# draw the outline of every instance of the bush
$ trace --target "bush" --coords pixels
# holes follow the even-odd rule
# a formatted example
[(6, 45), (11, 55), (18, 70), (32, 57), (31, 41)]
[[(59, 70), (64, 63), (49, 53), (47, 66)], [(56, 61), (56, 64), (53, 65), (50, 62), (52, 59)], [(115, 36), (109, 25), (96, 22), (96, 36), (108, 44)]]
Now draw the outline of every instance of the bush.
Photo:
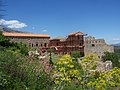
[(120, 59), (118, 55), (115, 53), (105, 52), (105, 54), (106, 55), (102, 56), (102, 60), (105, 61), (107, 61), (108, 60), (112, 62), (113, 67), (119, 67), (120, 69), (120, 63), (119, 59)]
[[(41, 90), (45, 89), (45, 90), (49, 88), (50, 87), (52, 82), (50, 74), (49, 74), (52, 71), (49, 71), (49, 73), (48, 73), (48, 69), (47, 71), (49, 64), (47, 64), (47, 61), (44, 61), (44, 63), (40, 62), (37, 58), (33, 57), (26, 56), (24, 57), (19, 56), (20, 53), (14, 53), (10, 51), (1, 51), (0, 56), (0, 88), (3, 90), (27, 90), (25, 89), (30, 90)], [(44, 68), (41, 66), (46, 66), (45, 68)], [(47, 69), (46, 68), (47, 66), (48, 67)]]
[(75, 59), (76, 60), (81, 57), (80, 52), (76, 51), (72, 51), (74, 52), (71, 52), (71, 57)]

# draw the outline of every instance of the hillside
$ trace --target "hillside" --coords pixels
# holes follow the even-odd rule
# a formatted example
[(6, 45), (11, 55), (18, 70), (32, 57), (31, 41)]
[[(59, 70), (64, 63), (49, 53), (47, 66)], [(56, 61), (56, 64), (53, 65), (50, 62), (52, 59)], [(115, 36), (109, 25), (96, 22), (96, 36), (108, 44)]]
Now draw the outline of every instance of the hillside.
[(116, 43), (118, 44), (111, 44), (114, 46), (120, 46), (120, 43)]
[(10, 28), (8, 28), (4, 26), (0, 25), (0, 31), (5, 32), (10, 32), (23, 33), (27, 33), (29, 32), (17, 31), (19, 30), (14, 30)]

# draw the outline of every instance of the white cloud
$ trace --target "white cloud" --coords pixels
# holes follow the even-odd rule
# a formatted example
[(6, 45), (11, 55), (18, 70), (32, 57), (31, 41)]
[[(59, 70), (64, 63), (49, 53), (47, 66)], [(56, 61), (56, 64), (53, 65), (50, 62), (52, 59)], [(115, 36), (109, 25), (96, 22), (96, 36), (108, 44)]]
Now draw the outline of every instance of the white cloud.
[(110, 44), (115, 44), (120, 43), (120, 38), (113, 38), (112, 40), (106, 41)]
[(47, 32), (47, 30), (45, 29), (43, 30), (41, 31), (43, 32)]
[(1, 19), (0, 21), (0, 25), (5, 25), (10, 28), (20, 28), (27, 27), (27, 25), (26, 24), (21, 22), (17, 20), (7, 20)]

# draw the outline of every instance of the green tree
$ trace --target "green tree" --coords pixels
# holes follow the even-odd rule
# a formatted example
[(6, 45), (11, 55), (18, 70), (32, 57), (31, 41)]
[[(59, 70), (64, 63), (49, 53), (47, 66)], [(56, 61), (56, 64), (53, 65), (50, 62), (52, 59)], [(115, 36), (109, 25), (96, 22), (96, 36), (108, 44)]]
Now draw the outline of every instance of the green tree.
[(116, 54), (117, 53), (119, 56), (120, 58), (120, 46), (114, 46), (114, 50)]
[(54, 52), (54, 48), (50, 47), (52, 48), (50, 48), (46, 51), (49, 52), (49, 63), (53, 65), (54, 64), (52, 60), (52, 52)]
[(12, 42), (11, 43), (9, 39), (3, 36), (2, 32), (0, 32), (0, 46), (7, 48), (8, 51), (10, 48), (11, 51), (15, 51), (19, 50), (21, 54), (25, 54), (24, 55), (28, 54), (28, 46), (27, 48), (26, 44), (20, 43), (16, 43)]
[(0, 46), (3, 46), (4, 47), (9, 45), (10, 43), (9, 44), (9, 39), (5, 38), (2, 33), (1, 31), (0, 34)]
[(105, 61), (109, 60), (110, 61), (112, 62), (114, 68), (115, 67), (120, 67), (120, 61), (119, 56), (115, 53), (106, 52), (103, 54), (106, 54), (102, 56), (102, 60)]
[(20, 49), (20, 53), (24, 54), (24, 55), (28, 54), (28, 48), (26, 44), (20, 43), (12, 43), (16, 46), (14, 47), (17, 47), (17, 49)]
[[(47, 60), (44, 60), (44, 63), (41, 59), (41, 63), (37, 58), (38, 57), (21, 56), (19, 52), (15, 54), (16, 53), (7, 50), (5, 51), (1, 51), (0, 54), (0, 90), (47, 90), (48, 86), (52, 85), (51, 84), (50, 80), (51, 82), (50, 76), (48, 76), (48, 71), (49, 73), (52, 71), (50, 71), (48, 66), (50, 65), (47, 63)], [(45, 67), (46, 65), (47, 69)], [(48, 90), (50, 90), (49, 88)]]
[(79, 59), (81, 56), (79, 51), (72, 51), (71, 53), (71, 57), (75, 59), (76, 61), (78, 57)]

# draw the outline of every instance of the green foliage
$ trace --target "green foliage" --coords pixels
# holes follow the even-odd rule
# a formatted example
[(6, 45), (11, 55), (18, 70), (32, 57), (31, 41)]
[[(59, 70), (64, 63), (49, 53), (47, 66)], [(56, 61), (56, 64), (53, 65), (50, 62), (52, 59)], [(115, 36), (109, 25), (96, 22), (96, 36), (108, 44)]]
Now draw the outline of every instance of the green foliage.
[(120, 51), (120, 46), (114, 46), (114, 47), (116, 53), (119, 52), (120, 53), (119, 49)]
[(73, 84), (70, 85), (65, 87), (64, 90), (84, 90), (80, 87), (82, 86), (77, 86)]
[(16, 43), (17, 50), (18, 49), (21, 51), (19, 52), (25, 55), (28, 54), (28, 46), (27, 48), (26, 44), (20, 43)]
[[(44, 59), (40, 60), (35, 56), (34, 57), (26, 56), (24, 55), (27, 54), (28, 50), (25, 44), (19, 43), (21, 44), (16, 43), (12, 43), (1, 34), (0, 37), (0, 43), (1, 41), (0, 48), (0, 89), (3, 90), (52, 90), (53, 88), (56, 90), (104, 90), (116, 90), (116, 87), (120, 87), (120, 70), (119, 65), (120, 65), (118, 61), (117, 54), (113, 53), (106, 53), (104, 57), (103, 55), (104, 61), (108, 60), (112, 60), (114, 66), (118, 66), (112, 69), (108, 72), (107, 73), (104, 71), (100, 72), (94, 71), (96, 72), (89, 72), (89, 70), (96, 70), (96, 68), (98, 60), (97, 56), (92, 53), (86, 57), (83, 58), (77, 62), (70, 57), (70, 55), (64, 55), (62, 58), (61, 56), (56, 54), (52, 54), (52, 51), (49, 51), (51, 54), (52, 59), (51, 59), (54, 63), (53, 65), (49, 64), (50, 56), (49, 54), (44, 56), (49, 56), (48, 59)], [(73, 55), (72, 53), (72, 57), (76, 59), (80, 57), (77, 52), (77, 55), (75, 51)], [(52, 68), (53, 66), (54, 64), (54, 69)]]
[(10, 45), (9, 40), (10, 39), (5, 38), (2, 33), (1, 31), (0, 33), (0, 46), (6, 47), (6, 46)]
[(27, 48), (26, 44), (20, 43), (16, 43), (12, 42), (11, 43), (9, 39), (4, 37), (2, 34), (2, 32), (0, 32), (0, 46), (3, 47), (4, 47), (8, 50), (10, 50), (14, 52), (14, 51), (18, 51), (22, 54), (24, 55), (28, 54), (28, 46)]
[[(71, 58), (69, 55), (65, 55), (56, 63), (55, 70), (53, 74), (54, 81), (55, 85), (55, 90), (113, 90), (120, 87), (120, 68), (114, 68), (110, 70), (110, 71), (106, 73), (105, 71), (101, 71), (101, 72), (96, 71), (97, 62), (99, 62), (99, 60), (96, 55), (92, 54), (94, 53), (89, 53), (91, 54), (86, 57), (84, 57), (81, 61), (76, 64)], [(79, 67), (81, 68), (78, 68)], [(91, 70), (93, 71), (90, 71)]]
[[(1, 82), (0, 87), (4, 89), (2, 90), (9, 90), (7, 89), (12, 90), (14, 89), (19, 90), (20, 90), (20, 89), (17, 89), (16, 85), (19, 84), (17, 85), (21, 86), (21, 88), (22, 89), (24, 89), (26, 88), (22, 88), (23, 87), (25, 86), (24, 85), (22, 81), (25, 80), (23, 76), (22, 77), (22, 73), (24, 73), (24, 70), (21, 71), (20, 67), (19, 66), (18, 58), (16, 57), (15, 56), (13, 53), (6, 51), (1, 51), (0, 56), (0, 71), (1, 71), (0, 75), (1, 73), (0, 77), (1, 75), (0, 80), (0, 84)], [(21, 85), (22, 84), (22, 86)]]
[(73, 63), (71, 56), (70, 58), (70, 55), (65, 55), (59, 60), (58, 61), (56, 64), (55, 70), (53, 74), (55, 74), (52, 76), (56, 78), (54, 78), (55, 80), (54, 81), (56, 85), (57, 88), (61, 90), (63, 88), (66, 86), (67, 86), (74, 82), (74, 84), (79, 84), (79, 82), (81, 79), (79, 69), (78, 71), (76, 67), (75, 69), (74, 61)]
[(119, 56), (120, 59), (120, 46), (114, 46), (114, 50), (116, 54), (117, 53)]
[(27, 90), (25, 89), (30, 90), (44, 90), (42, 89), (46, 90), (51, 84), (52, 79), (51, 81), (49, 74), (48, 76), (48, 73), (44, 72), (45, 71), (43, 67), (42, 68), (43, 64), (40, 64), (40, 62), (36, 57), (32, 57), (24, 56), (26, 57), (21, 57), (19, 52), (14, 53), (9, 50), (10, 51), (6, 50), (5, 51), (1, 51), (0, 56), (0, 89), (5, 90)]
[(95, 70), (96, 68), (96, 62), (98, 59), (96, 55), (92, 53), (90, 53), (90, 54), (82, 59), (82, 63), (81, 63), (84, 70), (86, 68), (90, 70), (92, 69)]
[[(91, 54), (84, 58), (83, 58), (81, 63), (82, 65), (82, 67), (84, 71), (83, 75), (84, 79), (83, 77), (83, 82), (80, 83), (83, 84), (84, 88), (82, 89), (93, 90), (114, 90), (113, 87), (116, 88), (114, 87), (119, 87), (120, 85), (120, 80), (119, 82), (120, 78), (119, 80), (120, 76), (120, 68), (115, 68), (111, 69), (107, 74), (104, 70), (101, 72), (94, 71), (97, 69), (95, 68), (97, 63), (95, 62), (98, 62), (97, 58), (92, 52)], [(93, 70), (93, 72), (89, 72), (89, 70)]]
[(118, 60), (120, 60), (119, 56), (115, 53), (105, 52), (105, 54), (106, 55), (102, 56), (102, 60), (105, 61), (110, 60), (112, 63), (114, 68), (115, 67), (120, 67), (120, 61)]
[(58, 59), (59, 61), (62, 56), (63, 55), (61, 55), (52, 53), (51, 55), (53, 63), (57, 63)]
[(103, 71), (100, 73), (98, 77), (93, 80), (88, 80), (87, 86), (90, 90), (90, 88), (93, 90), (114, 90), (115, 88), (120, 86), (120, 68), (115, 68), (111, 69), (108, 73), (106, 73)]
[(81, 57), (80, 52), (78, 51), (72, 51), (71, 53), (71, 57), (75, 59), (77, 59)]

